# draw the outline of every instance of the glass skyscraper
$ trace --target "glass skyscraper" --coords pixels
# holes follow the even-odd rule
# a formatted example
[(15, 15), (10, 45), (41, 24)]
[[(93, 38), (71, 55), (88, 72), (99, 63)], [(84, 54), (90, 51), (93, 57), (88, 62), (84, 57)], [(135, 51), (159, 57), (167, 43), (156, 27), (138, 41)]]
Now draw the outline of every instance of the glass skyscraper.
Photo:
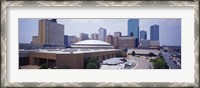
[(138, 47), (139, 41), (139, 19), (129, 19), (128, 22), (128, 36), (133, 36), (135, 38), (136, 42), (135, 43), (136, 47)]
[(140, 40), (146, 40), (147, 38), (147, 32), (143, 30), (144, 31), (140, 31)]
[(128, 36), (132, 36), (132, 32), (134, 37), (135, 38), (139, 38), (139, 19), (129, 19), (128, 22)]
[(155, 25), (157, 24), (153, 25), (150, 27), (150, 40), (155, 41), (159, 41), (159, 25)]

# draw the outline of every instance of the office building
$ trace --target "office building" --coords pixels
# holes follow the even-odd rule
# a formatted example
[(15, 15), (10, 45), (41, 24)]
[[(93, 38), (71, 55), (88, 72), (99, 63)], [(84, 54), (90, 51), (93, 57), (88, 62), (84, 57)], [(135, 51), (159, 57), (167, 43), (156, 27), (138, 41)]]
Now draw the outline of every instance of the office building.
[(91, 35), (91, 39), (94, 40), (98, 40), (98, 34), (96, 33), (92, 33)]
[(159, 41), (159, 25), (152, 25), (150, 28), (150, 40), (155, 41)]
[(75, 43), (78, 42), (78, 38), (75, 36), (68, 36), (68, 46), (70, 46)]
[(107, 35), (106, 38), (106, 42), (112, 45), (114, 45), (114, 44), (113, 41), (114, 43), (113, 39), (113, 35)]
[(121, 32), (114, 32), (114, 37), (121, 37), (122, 36)]
[(62, 24), (57, 23), (56, 19), (50, 19), (52, 20), (45, 19), (41, 19), (43, 20), (39, 20), (38, 26), (39, 28), (38, 36), (39, 40), (39, 44), (44, 44), (59, 45), (64, 45), (64, 25)]
[(32, 44), (39, 44), (38, 36), (33, 36), (32, 39)]
[(107, 35), (106, 30), (105, 28), (100, 27), (98, 31), (99, 31), (99, 40), (104, 41), (105, 41), (106, 35)]
[(146, 40), (147, 38), (147, 32), (143, 30), (141, 31), (140, 32), (140, 40)]
[(68, 35), (64, 35), (64, 46), (67, 47), (68, 45)]
[(128, 36), (134, 36), (135, 40), (136, 38), (135, 45), (137, 47), (138, 47), (139, 41), (139, 19), (129, 19), (128, 22)]
[(140, 47), (143, 48), (149, 48), (150, 46), (150, 40), (140, 40)]
[(80, 33), (79, 41), (88, 40), (89, 39), (88, 34), (84, 33)]
[(115, 49), (118, 49), (119, 47), (119, 37), (113, 37), (113, 41)]
[(150, 41), (150, 48), (159, 48), (160, 46), (160, 42), (158, 41)]
[(136, 48), (136, 47), (135, 43), (136, 45), (135, 41), (136, 41), (134, 37), (126, 36), (121, 36), (121, 38), (120, 36), (118, 40), (119, 44), (118, 42), (119, 46), (118, 45), (119, 49), (125, 49)]

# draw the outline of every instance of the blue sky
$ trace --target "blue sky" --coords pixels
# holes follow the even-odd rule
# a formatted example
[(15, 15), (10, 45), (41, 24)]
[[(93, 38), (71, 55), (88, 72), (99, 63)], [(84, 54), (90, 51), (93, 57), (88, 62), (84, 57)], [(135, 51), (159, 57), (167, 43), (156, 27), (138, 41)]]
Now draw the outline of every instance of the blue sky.
[[(65, 35), (74, 35), (79, 36), (79, 33), (86, 33), (90, 35), (92, 33), (98, 33), (98, 29), (101, 27), (107, 29), (107, 34), (109, 34), (113, 35), (114, 33), (115, 32), (120, 31), (124, 36), (127, 35), (127, 23), (128, 19), (57, 19), (57, 22), (65, 25)], [(158, 18), (154, 19), (150, 18), (152, 19), (139, 19), (139, 25), (140, 30), (144, 30), (147, 31), (147, 39), (150, 39), (150, 26), (155, 24), (159, 25), (159, 30), (160, 36), (159, 34), (160, 40), (160, 44), (163, 45), (176, 45), (180, 46), (181, 44), (181, 19), (156, 19)], [(37, 36), (38, 34), (38, 20), (41, 20), (39, 19), (32, 19), (26, 18), (22, 18), (20, 19), (19, 20), (19, 43), (30, 43), (32, 39), (32, 36)]]

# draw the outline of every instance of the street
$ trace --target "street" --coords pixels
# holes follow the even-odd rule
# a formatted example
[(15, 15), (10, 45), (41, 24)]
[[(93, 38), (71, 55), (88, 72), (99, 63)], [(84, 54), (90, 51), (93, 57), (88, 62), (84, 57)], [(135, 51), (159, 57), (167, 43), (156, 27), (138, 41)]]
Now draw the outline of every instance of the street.
[(175, 62), (171, 59), (170, 58), (171, 55), (167, 52), (164, 52), (162, 49), (161, 51), (163, 56), (170, 69), (180, 69), (180, 67), (174, 63)]

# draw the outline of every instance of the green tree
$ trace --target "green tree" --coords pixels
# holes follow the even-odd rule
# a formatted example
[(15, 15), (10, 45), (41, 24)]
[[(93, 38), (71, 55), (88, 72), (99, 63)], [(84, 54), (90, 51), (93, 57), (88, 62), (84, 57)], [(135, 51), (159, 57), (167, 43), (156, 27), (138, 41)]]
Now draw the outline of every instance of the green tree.
[(42, 64), (39, 69), (48, 69), (48, 68), (47, 64)]
[(135, 54), (135, 51), (132, 51), (131, 55), (134, 56), (135, 56), (136, 52)]
[(163, 58), (164, 57), (159, 57), (161, 58), (157, 58), (153, 61), (153, 65), (155, 69), (169, 69), (168, 65), (167, 64)]
[(88, 64), (91, 63), (95, 64), (95, 65), (98, 67), (94, 69), (100, 68), (100, 63), (97, 58), (91, 57), (87, 58), (89, 59), (85, 59), (87, 60), (83, 63), (86, 65), (86, 69), (88, 69)]
[(94, 63), (88, 63), (87, 65), (87, 69), (97, 69), (98, 68), (96, 64)]

